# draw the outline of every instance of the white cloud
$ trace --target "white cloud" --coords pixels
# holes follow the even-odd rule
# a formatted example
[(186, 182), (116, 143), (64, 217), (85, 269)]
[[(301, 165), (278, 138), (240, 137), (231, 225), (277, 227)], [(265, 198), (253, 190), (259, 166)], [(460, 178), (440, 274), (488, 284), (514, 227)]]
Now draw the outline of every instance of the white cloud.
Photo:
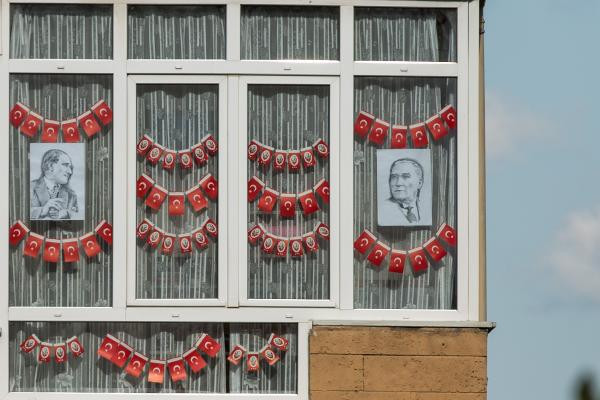
[(600, 205), (593, 210), (573, 212), (566, 219), (562, 225), (561, 231), (556, 234), (552, 247), (548, 254), (548, 262), (551, 269), (563, 288), (563, 294), (578, 294), (591, 300), (600, 301)]
[(489, 160), (499, 159), (511, 156), (524, 145), (535, 140), (547, 139), (556, 131), (546, 116), (538, 115), (514, 99), (510, 99), (493, 91), (487, 91), (486, 96), (486, 155)]

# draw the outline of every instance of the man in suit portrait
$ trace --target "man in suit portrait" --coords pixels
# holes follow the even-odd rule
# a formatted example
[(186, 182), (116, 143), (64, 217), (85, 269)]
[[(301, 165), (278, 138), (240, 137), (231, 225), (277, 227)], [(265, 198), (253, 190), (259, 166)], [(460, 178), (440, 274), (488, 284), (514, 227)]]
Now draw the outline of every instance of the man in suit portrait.
[(73, 163), (71, 158), (65, 151), (58, 149), (48, 149), (43, 155), (41, 162), (41, 172), (39, 178), (31, 181), (30, 192), (30, 207), (31, 219), (69, 220), (79, 212), (79, 208), (77, 200), (77, 194), (70, 188), (69, 183), (73, 174)]
[(381, 210), (379, 210), (380, 214), (389, 219), (390, 225), (397, 225), (401, 226), (412, 225), (417, 225), (421, 222), (420, 197), (420, 193), (424, 183), (424, 170), (421, 164), (413, 158), (401, 158), (396, 160), (391, 164), (388, 181), (389, 189), (389, 197), (380, 203)]

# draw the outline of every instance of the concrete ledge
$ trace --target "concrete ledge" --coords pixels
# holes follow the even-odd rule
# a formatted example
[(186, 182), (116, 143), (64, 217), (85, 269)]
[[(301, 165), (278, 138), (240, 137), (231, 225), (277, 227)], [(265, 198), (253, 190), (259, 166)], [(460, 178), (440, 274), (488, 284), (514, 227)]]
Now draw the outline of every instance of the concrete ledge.
[(489, 331), (493, 330), (496, 326), (496, 322), (486, 321), (401, 321), (403, 320), (394, 321), (384, 320), (386, 321), (358, 320), (313, 320), (312, 324), (316, 326), (359, 326), (388, 327), (422, 327), (445, 328), (474, 328), (485, 329)]

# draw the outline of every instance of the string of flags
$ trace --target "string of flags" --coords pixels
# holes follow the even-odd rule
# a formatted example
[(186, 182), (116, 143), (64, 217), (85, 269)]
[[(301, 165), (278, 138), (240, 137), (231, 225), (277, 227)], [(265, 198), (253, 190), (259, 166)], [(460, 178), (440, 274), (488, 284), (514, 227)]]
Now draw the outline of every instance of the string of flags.
[(200, 251), (208, 247), (210, 243), (208, 239), (209, 235), (216, 241), (218, 237), (218, 229), (216, 224), (211, 218), (207, 218), (200, 227), (190, 233), (186, 233), (177, 235), (166, 232), (161, 229), (156, 227), (153, 223), (146, 219), (139, 223), (136, 229), (136, 236), (147, 244), (150, 248), (155, 249), (160, 248), (160, 254), (172, 255), (177, 242), (180, 255), (189, 255), (192, 251), (192, 241)]
[(199, 166), (203, 166), (208, 162), (209, 158), (217, 155), (218, 151), (218, 144), (212, 135), (208, 134), (198, 143), (190, 148), (179, 151), (167, 148), (156, 142), (149, 136), (144, 134), (137, 144), (136, 149), (137, 154), (145, 158), (150, 164), (155, 165), (162, 160), (161, 164), (163, 169), (168, 170), (173, 170), (175, 165), (179, 165), (181, 169), (191, 169), (195, 163)]
[(278, 257), (286, 257), (289, 249), (289, 252), (292, 257), (300, 257), (304, 255), (304, 248), (307, 252), (314, 253), (319, 249), (319, 245), (316, 239), (317, 235), (323, 239), (328, 241), (330, 237), (330, 230), (328, 226), (322, 222), (318, 222), (314, 230), (306, 233), (300, 236), (290, 237), (283, 237), (275, 235), (266, 231), (260, 223), (252, 227), (248, 232), (248, 240), (251, 245), (258, 245), (262, 239), (261, 250), (266, 254), (273, 254)]
[(272, 164), (274, 171), (283, 171), (287, 167), (290, 172), (295, 172), (300, 170), (301, 164), (306, 169), (310, 168), (316, 165), (316, 159), (313, 152), (315, 152), (323, 159), (327, 159), (329, 155), (329, 146), (323, 139), (319, 138), (311, 146), (300, 149), (286, 150), (274, 149), (273, 147), (265, 145), (256, 140), (252, 140), (248, 145), (248, 159), (252, 161), (257, 161), (260, 166), (267, 168)]
[[(442, 110), (425, 121), (408, 126), (400, 125), (395, 125), (391, 126), (390, 147), (394, 149), (401, 149), (407, 147), (407, 136), (410, 135), (411, 141), (414, 148), (423, 148), (427, 147), (429, 143), (427, 132), (428, 130), (432, 137), (436, 141), (441, 139), (447, 135), (450, 129), (455, 129), (457, 125), (457, 116), (456, 111), (452, 105), (447, 105)], [(354, 123), (354, 132), (362, 141), (366, 138), (372, 143), (377, 146), (382, 146), (386, 142), (390, 128), (390, 123), (376, 117), (368, 112), (360, 111)]]
[(24, 353), (31, 353), (35, 349), (39, 347), (37, 359), (39, 363), (49, 363), (54, 357), (55, 363), (62, 363), (66, 362), (68, 357), (67, 350), (71, 353), (74, 358), (81, 357), (85, 350), (76, 336), (67, 339), (66, 343), (64, 342), (53, 344), (46, 342), (41, 342), (36, 334), (32, 334), (20, 344), (20, 350)]
[(80, 116), (59, 122), (59, 121), (48, 119), (30, 110), (30, 108), (19, 102), (14, 105), (10, 111), (9, 116), (10, 123), (24, 135), (31, 139), (36, 137), (41, 127), (41, 142), (50, 143), (54, 143), (58, 141), (58, 136), (62, 131), (62, 138), (64, 143), (76, 143), (81, 141), (80, 127), (89, 139), (101, 131), (101, 127), (98, 121), (104, 126), (110, 124), (113, 118), (113, 111), (104, 100), (100, 100), (92, 106), (90, 110), (84, 112)]
[(457, 234), (454, 228), (445, 223), (440, 226), (435, 236), (426, 241), (423, 245), (412, 249), (408, 251), (393, 249), (388, 245), (384, 243), (368, 230), (364, 229), (354, 243), (354, 249), (363, 256), (370, 250), (367, 256), (367, 260), (375, 267), (380, 267), (389, 254), (390, 255), (389, 266), (389, 272), (403, 273), (405, 268), (407, 257), (415, 273), (426, 270), (429, 265), (427, 255), (435, 262), (442, 260), (446, 256), (447, 251), (440, 241), (441, 240), (449, 246), (456, 247), (457, 241)]
[(170, 216), (180, 216), (185, 214), (185, 200), (186, 198), (195, 212), (200, 212), (208, 207), (208, 202), (204, 194), (212, 201), (216, 201), (218, 197), (218, 183), (215, 177), (211, 173), (207, 173), (199, 182), (199, 183), (184, 193), (185, 192), (170, 192), (161, 186), (155, 183), (150, 176), (143, 174), (139, 177), (136, 183), (136, 194), (138, 198), (145, 200), (145, 204), (154, 210), (159, 210), (166, 198), (168, 197), (168, 212)]
[(37, 258), (41, 249), (43, 248), (43, 260), (47, 262), (58, 263), (62, 248), (63, 261), (67, 263), (77, 262), (80, 258), (79, 249), (80, 242), (86, 256), (91, 258), (97, 256), (102, 250), (96, 236), (97, 235), (104, 240), (107, 244), (112, 245), (113, 235), (113, 226), (104, 220), (101, 221), (92, 232), (87, 233), (78, 238), (62, 239), (50, 239), (31, 231), (21, 220), (17, 220), (9, 229), (9, 242), (12, 247), (18, 246), (21, 241), (26, 238), (25, 244), (23, 248), (23, 254), (32, 258)]
[(272, 213), (275, 207), (279, 202), (280, 215), (285, 218), (290, 218), (295, 216), (296, 208), (296, 202), (300, 202), (299, 203), (305, 216), (309, 215), (320, 210), (320, 208), (315, 193), (319, 195), (323, 202), (329, 203), (330, 188), (328, 180), (322, 179), (310, 189), (298, 194), (292, 193), (281, 193), (273, 189), (266, 186), (264, 182), (254, 175), (248, 182), (248, 201), (252, 202), (260, 196), (257, 206), (260, 211), (267, 213)]
[(242, 346), (238, 344), (233, 347), (227, 358), (228, 361), (236, 366), (240, 364), (240, 363), (246, 353), (246, 364), (248, 372), (257, 372), (260, 368), (260, 359), (264, 360), (271, 366), (277, 363), (282, 357), (273, 350), (286, 351), (290, 342), (285, 338), (274, 333), (271, 333), (266, 345), (261, 348), (258, 352), (249, 352)]
[(165, 379), (166, 372), (167, 368), (172, 382), (187, 380), (186, 363), (193, 373), (198, 373), (207, 365), (206, 361), (202, 358), (200, 351), (212, 358), (216, 357), (222, 347), (216, 340), (204, 332), (191, 348), (179, 356), (167, 360), (151, 359), (145, 355), (135, 350), (125, 342), (120, 340), (109, 334), (105, 336), (97, 352), (99, 356), (109, 361), (119, 368), (124, 368), (125, 373), (135, 378), (139, 378), (144, 372), (146, 365), (149, 365), (147, 381), (152, 383), (163, 384)]

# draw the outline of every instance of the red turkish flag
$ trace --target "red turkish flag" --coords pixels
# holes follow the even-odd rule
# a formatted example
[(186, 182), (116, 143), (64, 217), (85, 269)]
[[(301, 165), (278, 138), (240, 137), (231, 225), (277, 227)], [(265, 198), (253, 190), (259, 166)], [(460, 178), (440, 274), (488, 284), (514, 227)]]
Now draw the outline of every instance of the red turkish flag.
[(168, 212), (170, 216), (180, 216), (185, 214), (185, 200), (184, 193), (180, 192), (169, 193), (168, 208)]
[(79, 340), (76, 336), (72, 336), (74, 337), (69, 338), (66, 342), (67, 347), (73, 356), (73, 357), (77, 358), (84, 354), (85, 351)]
[(147, 152), (146, 157), (146, 158), (151, 164), (156, 165), (160, 159), (164, 151), (164, 147), (158, 143), (154, 143), (151, 149)]
[(146, 242), (151, 248), (156, 249), (162, 241), (164, 235), (164, 231), (158, 228), (154, 228), (151, 233), (147, 236), (146, 241)]
[(218, 197), (218, 182), (211, 173), (209, 173), (201, 179), (199, 183), (202, 188), (210, 200), (216, 201)]
[(248, 144), (248, 150), (247, 155), (248, 153), (248, 159), (252, 161), (256, 160), (259, 154), (261, 149), (261, 146), (257, 141), (253, 140)]
[(191, 148), (192, 154), (195, 161), (198, 166), (202, 166), (208, 162), (208, 155), (204, 146), (201, 142)]
[(457, 115), (456, 111), (452, 105), (448, 105), (442, 109), (440, 113), (441, 118), (446, 122), (449, 128), (454, 129), (456, 128), (457, 124)]
[(312, 190), (308, 190), (299, 194), (299, 200), (303, 210), (304, 216), (309, 215), (319, 210), (320, 209), (316, 198)]
[(296, 194), (282, 193), (280, 196), (279, 207), (280, 211), (280, 215), (285, 218), (291, 218), (295, 216), (296, 206)]
[(252, 176), (248, 182), (248, 202), (253, 202), (260, 194), (265, 186), (264, 182), (257, 177), (256, 176)]
[(161, 249), (160, 250), (161, 254), (169, 255), (172, 254), (174, 246), (176, 240), (176, 236), (174, 235), (169, 234), (165, 234), (161, 245)]
[(61, 241), (56, 239), (46, 239), (44, 244), (43, 261), (53, 263), (58, 263), (60, 256), (60, 251)]
[(214, 137), (213, 136), (209, 134), (204, 137), (201, 141), (201, 142), (205, 147), (207, 152), (210, 156), (214, 156), (217, 154), (218, 150), (218, 145)]
[(253, 372), (258, 371), (260, 367), (259, 358), (259, 354), (255, 352), (251, 353), (248, 353), (247, 358), (246, 367), (247, 365), (247, 371), (249, 372)]
[(75, 119), (70, 119), (61, 123), (61, 128), (63, 137), (63, 141), (67, 143), (77, 143), (81, 141), (79, 130)]
[(360, 236), (356, 240), (354, 243), (354, 249), (360, 253), (364, 255), (371, 245), (375, 242), (377, 238), (371, 232), (366, 229), (364, 229)]
[(40, 344), (40, 348), (38, 354), (38, 363), (48, 363), (51, 359), (53, 355), (54, 352), (54, 348), (52, 344), (45, 342), (41, 342)]
[(178, 357), (167, 360), (167, 364), (172, 382), (182, 381), (187, 379), (187, 374), (185, 368), (184, 361), (182, 357)]
[(79, 262), (79, 251), (78, 240), (76, 237), (75, 239), (63, 240), (62, 246), (63, 254), (63, 261), (68, 263), (73, 262)]
[(316, 252), (319, 248), (319, 246), (316, 240), (315, 233), (313, 232), (309, 232), (302, 235), (303, 242), (308, 252)]
[(144, 134), (140, 139), (137, 144), (136, 147), (136, 152), (141, 156), (145, 156), (154, 145), (153, 141), (148, 135)]
[(400, 125), (392, 125), (391, 144), (391, 148), (396, 149), (400, 149), (405, 148), (407, 143), (407, 139), (408, 127)]
[(268, 344), (282, 351), (286, 351), (288, 347), (289, 343), (289, 342), (285, 337), (277, 335), (273, 332), (268, 339)]
[(329, 183), (326, 179), (321, 179), (314, 187), (314, 192), (318, 194), (325, 203), (329, 204), (330, 194), (330, 188)]
[(200, 228), (192, 232), (192, 239), (198, 249), (202, 250), (208, 247), (209, 246), (209, 242), (207, 237), (202, 228)]
[(79, 239), (81, 243), (86, 256), (91, 258), (97, 256), (101, 251), (101, 247), (97, 240), (94, 232), (90, 232), (85, 235), (80, 237)]
[(45, 143), (56, 143), (58, 140), (58, 135), (60, 127), (60, 123), (58, 121), (45, 119), (42, 130), (41, 141)]
[(448, 131), (442, 120), (440, 116), (436, 115), (425, 121), (426, 125), (434, 139), (434, 140), (438, 140), (442, 138), (447, 135)]
[(422, 271), (428, 269), (428, 263), (425, 252), (422, 247), (418, 247), (413, 249), (408, 252), (408, 256), (412, 266), (414, 272)]
[(164, 156), (162, 160), (162, 168), (166, 170), (173, 170), (177, 161), (177, 153), (171, 150), (167, 149), (165, 149)]
[(142, 174), (138, 179), (136, 183), (136, 194), (138, 198), (143, 199), (148, 193), (154, 185), (154, 180), (147, 175), (146, 174)]
[(20, 132), (26, 136), (32, 138), (36, 136), (39, 130), (42, 123), (42, 117), (34, 112), (30, 112), (25, 119), (23, 123), (20, 128)]
[(292, 257), (300, 257), (304, 254), (303, 249), (302, 242), (302, 238), (300, 237), (291, 237), (290, 240), (289, 245), (290, 253)]
[(196, 185), (191, 189), (186, 192), (187, 198), (192, 207), (195, 212), (199, 212), (208, 207), (208, 201), (201, 190), (200, 185)]
[(96, 232), (107, 244), (112, 245), (113, 241), (113, 230), (112, 225), (107, 222), (104, 220), (102, 220), (95, 229)]
[(260, 354), (264, 360), (265, 359), (270, 366), (271, 366), (278, 362), (280, 359), (279, 355), (276, 354), (271, 347), (267, 345), (267, 346), (264, 347), (260, 353)]
[(10, 111), (9, 116), (10, 123), (16, 128), (18, 128), (20, 124), (24, 121), (30, 111), (28, 107), (19, 102), (17, 102)]
[(155, 185), (151, 190), (149, 195), (146, 199), (145, 204), (149, 207), (155, 210), (159, 209), (166, 198), (168, 193), (164, 188), (159, 185)]
[(434, 237), (425, 242), (424, 247), (427, 252), (434, 261), (439, 261), (446, 256), (447, 252), (438, 240)]
[(92, 114), (91, 111), (87, 111), (80, 115), (77, 119), (78, 124), (84, 131), (89, 138), (93, 137), (96, 134), (101, 130), (101, 128), (97, 121)]
[(153, 229), (154, 225), (148, 220), (146, 218), (141, 222), (139, 223), (136, 229), (136, 236), (140, 239), (145, 240), (148, 235)]
[(276, 252), (275, 251), (276, 256), (281, 257), (286, 257), (287, 255), (288, 244), (288, 240), (280, 237), (277, 237)]
[(267, 213), (271, 213), (276, 205), (277, 199), (280, 193), (270, 188), (266, 188), (263, 193), (258, 203), (258, 209), (262, 211)]
[(456, 247), (457, 243), (457, 234), (456, 230), (446, 223), (444, 223), (439, 229), (437, 233), (437, 236), (445, 242), (451, 246)]
[(21, 220), (17, 220), (9, 229), (9, 243), (11, 246), (15, 246), (19, 244), (24, 238), (30, 230)]
[(390, 258), (389, 269), (390, 272), (399, 273), (403, 274), (405, 263), (406, 265), (407, 252), (399, 250), (392, 249)]
[(320, 222), (315, 229), (315, 232), (325, 240), (329, 240), (330, 238), (330, 230), (328, 226), (324, 223)]
[(117, 350), (119, 342), (120, 341), (113, 336), (108, 333), (104, 338), (98, 350), (97, 349), (97, 354), (101, 357), (111, 361)]
[(132, 357), (125, 369), (125, 373), (135, 378), (139, 378), (139, 377), (143, 372), (145, 367), (148, 362), (148, 358), (145, 356), (137, 352), (135, 352)]
[(262, 243), (262, 251), (267, 254), (271, 254), (274, 250), (276, 245), (276, 240), (277, 240), (275, 236), (269, 233), (265, 233), (264, 235), (264, 239)]
[(381, 242), (378, 241), (373, 247), (370, 253), (366, 259), (373, 265), (379, 267), (390, 251), (390, 247)]
[(298, 171), (300, 168), (300, 152), (298, 151), (288, 151), (288, 160), (287, 158), (288, 169), (291, 171)]
[(428, 146), (428, 140), (426, 132), (424, 123), (414, 125), (410, 126), (410, 133), (413, 145), (413, 147), (418, 148), (423, 148)]
[(54, 354), (56, 363), (63, 363), (67, 361), (67, 349), (65, 343), (58, 343), (54, 345)]
[(243, 346), (239, 345), (234, 345), (236, 346), (232, 349), (227, 358), (228, 361), (235, 365), (239, 365), (239, 364), (243, 357), (246, 350)]
[(218, 229), (217, 225), (211, 218), (207, 218), (203, 224), (202, 223), (201, 229), (208, 235), (212, 237), (214, 238), (212, 239), (217, 239), (218, 235)]
[(301, 150), (301, 156), (304, 168), (310, 168), (316, 165), (316, 159), (315, 159), (312, 147), (307, 147), (302, 149)]
[(356, 135), (363, 139), (367, 136), (375, 119), (373, 115), (364, 111), (360, 111), (355, 121), (354, 126), (354, 131)]
[(262, 238), (265, 231), (259, 223), (248, 230), (248, 240), (250, 244), (254, 245)]
[(23, 248), (23, 254), (30, 257), (35, 258), (37, 257), (43, 244), (44, 237), (38, 234), (31, 232), (28, 237)]
[(91, 109), (101, 122), (105, 126), (111, 122), (113, 117), (113, 113), (111, 109), (104, 100), (100, 100), (94, 105), (93, 105)]
[(277, 171), (281, 171), (285, 170), (286, 164), (287, 154), (288, 153), (282, 150), (276, 150), (273, 159), (273, 169)]
[(323, 139), (319, 138), (314, 142), (312, 146), (319, 156), (324, 159), (328, 157), (329, 155), (329, 147), (325, 141)]
[(378, 119), (376, 119), (369, 134), (368, 138), (370, 142), (380, 146), (384, 143), (389, 131), (390, 125), (388, 122)]
[(150, 360), (150, 364), (148, 374), (148, 382), (152, 383), (163, 384), (164, 380), (165, 368), (166, 362), (161, 360)]
[(206, 354), (211, 357), (216, 357), (222, 346), (213, 338), (204, 332), (198, 340), (195, 347)]
[(191, 370), (195, 373), (199, 373), (207, 364), (206, 362), (196, 348), (192, 348), (183, 354), (183, 357), (189, 366)]
[(21, 351), (25, 353), (29, 353), (33, 351), (40, 343), (40, 342), (39, 338), (34, 334), (32, 334), (22, 342), (19, 347)]
[(182, 169), (189, 169), (193, 167), (193, 158), (191, 150), (187, 149), (186, 150), (182, 150), (178, 152), (178, 155), (180, 163)]
[(264, 168), (268, 167), (270, 163), (273, 156), (274, 148), (270, 146), (263, 146), (261, 149), (260, 154), (258, 160), (259, 165), (263, 166)]
[(180, 253), (183, 254), (187, 254), (191, 253), (192, 249), (191, 244), (191, 235), (189, 234), (180, 234), (182, 235), (178, 235), (179, 247)]

